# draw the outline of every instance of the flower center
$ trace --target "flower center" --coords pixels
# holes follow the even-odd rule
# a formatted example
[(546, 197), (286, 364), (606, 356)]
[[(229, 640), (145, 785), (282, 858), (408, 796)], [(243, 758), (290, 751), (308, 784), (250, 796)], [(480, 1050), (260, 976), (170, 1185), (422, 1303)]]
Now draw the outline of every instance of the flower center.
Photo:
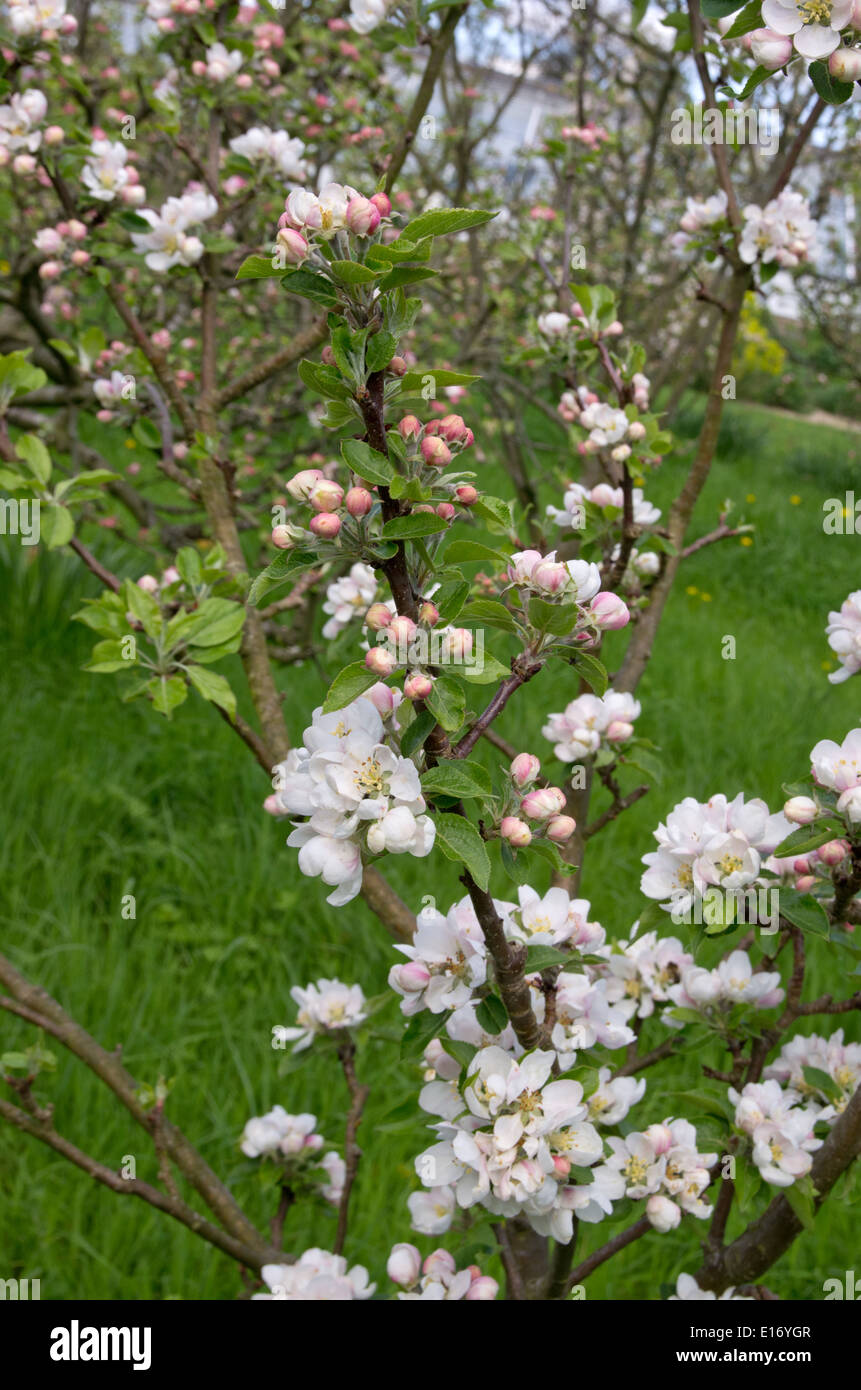
[(832, 0), (804, 0), (804, 3), (798, 4), (798, 11), (800, 16), (805, 24), (821, 24), (830, 25), (832, 9)]

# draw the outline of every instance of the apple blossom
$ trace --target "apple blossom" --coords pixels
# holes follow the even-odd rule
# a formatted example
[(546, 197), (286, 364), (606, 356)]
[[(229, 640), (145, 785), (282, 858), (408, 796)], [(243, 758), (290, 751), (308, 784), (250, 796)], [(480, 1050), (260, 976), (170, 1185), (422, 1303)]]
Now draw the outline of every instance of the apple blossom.
[(294, 1042), (293, 1052), (299, 1052), (310, 1046), (315, 1037), (339, 1032), (345, 1029), (358, 1026), (367, 1017), (364, 995), (359, 985), (347, 986), (337, 979), (321, 979), (302, 988), (297, 986), (290, 989), (291, 996), (299, 1006), (296, 1026), (280, 1026), (272, 1032), (279, 1042)]

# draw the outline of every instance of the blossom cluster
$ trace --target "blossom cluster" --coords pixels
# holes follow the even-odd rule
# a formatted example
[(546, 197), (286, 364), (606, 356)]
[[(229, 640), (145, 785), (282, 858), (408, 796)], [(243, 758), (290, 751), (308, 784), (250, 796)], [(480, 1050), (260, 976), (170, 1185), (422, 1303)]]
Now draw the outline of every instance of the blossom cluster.
[(641, 891), (648, 897), (659, 901), (666, 910), (685, 912), (710, 888), (741, 889), (757, 880), (764, 860), (793, 829), (782, 812), (772, 814), (760, 798), (745, 802), (741, 792), (731, 801), (719, 793), (703, 804), (688, 796), (678, 804), (654, 833), (659, 849), (642, 857), (647, 867), (641, 879)]
[(291, 138), (286, 130), (273, 130), (267, 126), (255, 126), (230, 140), (229, 147), (232, 152), (267, 170), (271, 170), (290, 180), (302, 183), (307, 176), (307, 167), (303, 159), (304, 145), (299, 138)]
[(90, 196), (99, 202), (110, 202), (117, 198), (132, 206), (139, 206), (145, 199), (145, 189), (141, 186), (136, 168), (129, 162), (127, 146), (119, 141), (111, 141), (105, 138), (98, 138), (93, 140), (81, 171), (81, 181)]
[(513, 759), (508, 772), (508, 786), (498, 827), (500, 836), (514, 848), (522, 848), (531, 844), (536, 835), (543, 835), (552, 842), (558, 844), (567, 842), (576, 829), (576, 821), (571, 817), (563, 814), (567, 799), (564, 790), (554, 786), (533, 786), (539, 776), (541, 764), (538, 758), (528, 753), (520, 753)]
[(567, 705), (564, 711), (550, 714), (542, 730), (543, 736), (554, 744), (554, 753), (559, 760), (566, 763), (574, 763), (593, 756), (602, 748), (615, 749), (632, 737), (634, 721), (640, 716), (641, 705), (629, 692), (617, 692), (610, 687), (602, 697), (587, 693), (576, 698)]
[[(712, 971), (688, 962), (681, 965), (680, 981), (667, 990), (668, 997), (676, 1006), (706, 1011), (724, 1004), (751, 1004), (760, 1009), (776, 1007), (784, 998), (780, 972), (755, 971), (747, 951), (736, 949)], [(665, 1016), (664, 1022), (672, 1023), (672, 1018)]]
[(292, 1265), (269, 1264), (262, 1266), (261, 1275), (270, 1292), (252, 1294), (252, 1301), (337, 1301), (370, 1299), (377, 1286), (369, 1283), (368, 1271), (358, 1264), (349, 1270), (346, 1258), (316, 1248), (307, 1249)]
[(366, 612), (375, 599), (377, 590), (377, 578), (373, 568), (360, 562), (352, 564), (348, 574), (337, 579), (327, 586), (323, 610), (329, 616), (322, 630), (322, 636), (328, 640), (334, 639), (358, 614)]
[(852, 826), (861, 822), (861, 729), (852, 729), (840, 745), (829, 739), (819, 741), (811, 751), (811, 768), (814, 779), (819, 786), (838, 793), (837, 810), (846, 817)]
[[(566, 488), (561, 509), (548, 504), (547, 515), (557, 525), (567, 530), (582, 530), (586, 520), (586, 504), (590, 504), (604, 511), (611, 509), (611, 520), (621, 519), (624, 507), (624, 493), (622, 487), (614, 487), (607, 483), (600, 483), (588, 488), (579, 483), (571, 482)], [(661, 511), (646, 500), (641, 488), (633, 488), (632, 493), (632, 504), (633, 520), (637, 526), (643, 528), (655, 525), (660, 519)]]
[(314, 711), (312, 724), (303, 735), (303, 747), (289, 751), (287, 758), (274, 769), (275, 793), (266, 805), (269, 810), (306, 817), (289, 835), (287, 845), (299, 848), (300, 872), (312, 877), (320, 876), (335, 889), (326, 900), (340, 906), (357, 896), (362, 883), (362, 853), (407, 853), (423, 858), (433, 849), (435, 825), (427, 814), (417, 768), (411, 760), (400, 756), (385, 742), (386, 732), (382, 717), (372, 699), (365, 695), (341, 710), (325, 715), (320, 707)]
[(66, 0), (7, 0), (8, 20), (12, 32), (17, 38), (28, 39), (40, 38), (44, 43), (56, 40), (60, 35), (67, 36), (74, 34), (78, 26), (76, 17), (66, 12)]
[[(785, 1044), (777, 1058), (763, 1072), (765, 1079), (773, 1079), (802, 1096), (819, 1101), (823, 1099), (829, 1103), (826, 1110), (817, 1118), (832, 1122), (841, 1114), (861, 1082), (861, 1043), (846, 1043), (842, 1027), (828, 1039), (816, 1034), (798, 1035)], [(823, 1072), (832, 1082), (827, 1095), (805, 1075), (805, 1068)]]
[(434, 1250), (423, 1262), (417, 1247), (407, 1243), (399, 1243), (393, 1246), (387, 1262), (387, 1272), (391, 1280), (402, 1290), (397, 1299), (404, 1301), (490, 1301), (495, 1299), (499, 1290), (498, 1282), (491, 1277), (482, 1274), (478, 1266), (472, 1265), (458, 1272), (454, 1258), (443, 1249)]
[(41, 228), (34, 234), (33, 243), (37, 251), (48, 258), (39, 266), (40, 279), (51, 280), (62, 274), (66, 263), (80, 269), (90, 261), (90, 255), (81, 245), (89, 233), (86, 224), (75, 218), (58, 222), (55, 226)]
[(296, 1026), (276, 1025), (273, 1029), (273, 1047), (284, 1047), (289, 1042), (293, 1042), (293, 1052), (299, 1052), (309, 1047), (315, 1038), (336, 1035), (349, 1028), (357, 1026), (367, 1018), (365, 997), (359, 984), (347, 985), (336, 979), (321, 979), (304, 987), (297, 986), (291, 989), (291, 995), (298, 1006)]
[(13, 163), (16, 172), (31, 172), (35, 165), (33, 157), (42, 144), (43, 133), (40, 128), (47, 112), (47, 101), (43, 93), (35, 88), (29, 88), (21, 93), (12, 93), (8, 103), (0, 104), (0, 164), (6, 164), (13, 155), (24, 157), (25, 161), (23, 165)]
[(305, 188), (294, 188), (287, 197), (284, 210), (279, 219), (276, 245), (288, 265), (300, 265), (311, 256), (323, 274), (327, 272), (329, 262), (312, 247), (314, 240), (330, 241), (341, 232), (349, 232), (360, 238), (372, 237), (391, 210), (391, 202), (383, 192), (368, 198), (349, 185), (330, 182), (322, 186), (318, 195)]
[(826, 631), (829, 647), (838, 655), (839, 665), (838, 670), (829, 673), (828, 679), (832, 684), (842, 683), (861, 670), (861, 590), (850, 593), (842, 604), (839, 611), (829, 612)]
[(319, 1151), (324, 1147), (325, 1141), (316, 1131), (317, 1117), (308, 1113), (293, 1115), (287, 1113), (279, 1104), (263, 1116), (253, 1117), (246, 1123), (240, 1141), (240, 1149), (248, 1158), (273, 1158), (289, 1163), (292, 1169), (298, 1161), (310, 1159), (312, 1163), (324, 1169), (329, 1182), (320, 1189), (325, 1199), (337, 1205), (341, 1197), (346, 1171), (344, 1160), (333, 1150), (318, 1158)]
[(820, 1107), (813, 1105), (802, 1106), (799, 1093), (790, 1088), (783, 1088), (777, 1080), (772, 1078), (759, 1083), (747, 1083), (740, 1093), (733, 1088), (729, 1088), (729, 1098), (736, 1107), (735, 1124), (751, 1140), (753, 1161), (764, 1179), (773, 1186), (788, 1187), (808, 1173), (812, 1165), (812, 1155), (824, 1142), (814, 1136), (814, 1126), (820, 1115)]
[(204, 245), (199, 237), (188, 233), (189, 227), (198, 225), (215, 215), (219, 206), (214, 195), (199, 187), (192, 187), (180, 197), (168, 197), (158, 212), (143, 207), (138, 214), (150, 225), (150, 231), (132, 233), (132, 240), (135, 250), (144, 256), (146, 265), (154, 271), (163, 272), (177, 265), (188, 266), (195, 264), (204, 253)]
[(565, 561), (557, 560), (555, 550), (543, 556), (538, 550), (529, 549), (512, 554), (507, 569), (508, 580), (516, 589), (529, 591), (541, 597), (579, 603), (582, 609), (577, 628), (616, 629), (626, 626), (631, 617), (623, 600), (609, 591), (601, 592), (601, 578), (598, 566), (585, 560), (575, 559)]
[[(739, 236), (738, 253), (742, 261), (750, 265), (768, 265), (773, 262), (779, 268), (790, 269), (810, 260), (816, 248), (817, 224), (811, 215), (808, 200), (790, 188), (786, 188), (764, 206), (752, 203), (742, 208), (742, 225)], [(722, 190), (706, 200), (687, 199), (685, 212), (680, 220), (680, 229), (671, 240), (675, 249), (684, 252), (705, 242), (723, 238), (727, 228), (727, 194)]]
[[(825, 4), (812, 4), (803, 0), (763, 0), (762, 9), (763, 24), (772, 41), (777, 38), (783, 39), (784, 45), (780, 51), (772, 52), (769, 66), (780, 67), (791, 58), (793, 48), (806, 60), (820, 60), (828, 57), (839, 48), (841, 32), (852, 26), (855, 7), (852, 0), (831, 0)], [(760, 29), (760, 43), (765, 45), (768, 41)], [(757, 57), (755, 46), (751, 44), (752, 50)]]

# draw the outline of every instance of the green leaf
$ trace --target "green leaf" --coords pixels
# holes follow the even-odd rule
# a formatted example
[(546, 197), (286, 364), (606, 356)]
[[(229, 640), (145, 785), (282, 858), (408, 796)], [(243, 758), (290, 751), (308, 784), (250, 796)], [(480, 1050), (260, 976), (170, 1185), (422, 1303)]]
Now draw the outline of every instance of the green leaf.
[(468, 385), (479, 379), (479, 377), (445, 369), (433, 369), (408, 371), (401, 380), (401, 384), (404, 395), (423, 390), (427, 383), (428, 378), (432, 379), (437, 391), (453, 385)]
[(805, 1082), (813, 1089), (820, 1091), (829, 1098), (836, 1101), (842, 1097), (840, 1088), (828, 1073), (818, 1068), (811, 1066), (804, 1066), (802, 1070)]
[(330, 309), (338, 304), (337, 289), (323, 276), (300, 268), (285, 275), (282, 280), (282, 286), (290, 291)]
[(382, 279), (378, 282), (381, 293), (401, 286), (436, 277), (439, 273), (431, 268), (409, 265), (394, 266), (391, 271)]
[(252, 583), (248, 596), (248, 604), (256, 607), (274, 589), (288, 582), (294, 574), (311, 568), (318, 559), (313, 552), (298, 550), (281, 551), (271, 563)]
[(422, 262), (428, 260), (432, 246), (432, 239), (426, 239), (416, 244), (401, 235), (395, 241), (388, 244), (375, 244), (369, 247), (366, 257), (366, 263), (376, 265), (389, 265), (405, 262)]
[(145, 416), (136, 420), (132, 427), (132, 433), (137, 442), (146, 448), (157, 451), (161, 451), (161, 435), (155, 424)]
[(137, 663), (124, 654), (128, 649), (123, 639), (113, 637), (95, 644), (89, 660), (82, 669), (92, 673), (110, 673), (120, 670), (129, 670)]
[(815, 1221), (816, 1209), (812, 1181), (808, 1175), (803, 1178), (797, 1180), (789, 1186), (780, 1189), (780, 1193), (786, 1200), (804, 1229), (812, 1231)]
[[(675, 1113), (683, 1112), (687, 1109), (694, 1109), (720, 1118), (733, 1123), (735, 1116), (735, 1107), (729, 1099), (726, 1091), (710, 1085), (707, 1081), (703, 1081), (696, 1090), (673, 1092), (667, 1097), (668, 1101), (680, 1103)], [(696, 1015), (696, 1022), (702, 1022), (702, 1015)]]
[(395, 353), (398, 345), (397, 340), (392, 333), (381, 331), (367, 339), (365, 354), (365, 362), (367, 371), (371, 373), (381, 370), (388, 365)]
[(569, 951), (563, 951), (551, 946), (538, 944), (527, 947), (527, 954), (525, 970), (527, 974), (539, 973), (545, 970), (577, 961), (578, 957)]
[(160, 636), (162, 628), (162, 615), (158, 604), (153, 596), (141, 589), (132, 580), (128, 579), (123, 584), (123, 592), (126, 602), (126, 608), (141, 625), (148, 636), (154, 639)]
[(367, 669), (363, 662), (355, 662), (342, 669), (335, 678), (326, 696), (323, 707), (323, 713), (330, 713), (346, 706), (363, 694), (371, 686), (379, 681), (379, 676)]
[(575, 627), (580, 610), (576, 603), (554, 603), (538, 597), (532, 597), (528, 604), (528, 615), (531, 624), (540, 632), (556, 636), (568, 636)]
[(47, 549), (52, 550), (66, 544), (72, 539), (74, 532), (74, 520), (67, 508), (57, 503), (40, 503), (39, 523), (40, 540), (46, 545)]
[(462, 1070), (468, 1069), (476, 1053), (477, 1049), (474, 1045), (458, 1040), (451, 1039), (446, 1036), (442, 1040), (443, 1049), (458, 1062)]
[(746, 1157), (736, 1156), (734, 1187), (736, 1198), (740, 1211), (745, 1215), (752, 1211), (756, 1199), (762, 1187), (762, 1177), (759, 1169)]
[(480, 1026), (486, 1033), (495, 1036), (503, 1032), (508, 1023), (508, 1017), (506, 1009), (500, 998), (491, 992), (478, 1005), (476, 1009), (476, 1018)]
[(434, 596), (433, 600), (439, 612), (439, 624), (443, 626), (449, 625), (460, 613), (469, 595), (471, 586), (467, 581), (457, 580), (443, 584)]
[(791, 890), (779, 888), (779, 913), (795, 926), (813, 934), (826, 937), (829, 935), (830, 926), (828, 917), (820, 902), (810, 894), (804, 894)]
[(362, 478), (376, 485), (387, 485), (395, 475), (395, 469), (389, 460), (382, 454), (363, 441), (352, 439), (343, 442), (341, 446), (342, 455), (352, 471)]
[(427, 1011), (422, 1011), (411, 1018), (405, 1030), (401, 1041), (400, 1054), (402, 1058), (418, 1052), (423, 1052), (427, 1044), (444, 1032), (444, 1016), (431, 1014)]
[(400, 752), (403, 757), (411, 757), (416, 750), (421, 746), (436, 724), (435, 716), (427, 710), (422, 710), (409, 725), (401, 736), (400, 745)]
[(707, 18), (714, 19), (724, 18), (741, 8), (743, 0), (700, 0), (700, 7), (702, 15)]
[(443, 675), (436, 678), (426, 702), (427, 709), (435, 716), (438, 723), (448, 732), (452, 732), (460, 728), (464, 718), (466, 705), (465, 693), (457, 682), (447, 676)]
[(308, 359), (302, 359), (297, 370), (301, 380), (311, 389), (315, 391), (325, 399), (344, 402), (350, 396), (347, 386), (335, 368), (313, 362)]
[(189, 546), (181, 548), (176, 557), (176, 566), (183, 581), (192, 589), (198, 587), (202, 582), (202, 567), (199, 552), (193, 547)]
[(250, 255), (240, 266), (235, 278), (239, 280), (277, 278), (283, 278), (285, 271), (284, 266), (273, 264), (273, 257), (266, 257), (258, 255)]
[(178, 675), (173, 675), (169, 677), (161, 676), (153, 678), (148, 684), (148, 688), (151, 692), (153, 708), (170, 719), (173, 710), (184, 702), (188, 695), (188, 689), (182, 677)]
[(179, 613), (168, 625), (167, 635), (171, 646), (181, 642), (188, 646), (208, 648), (228, 641), (241, 631), (245, 618), (245, 608), (240, 604), (227, 599), (210, 598), (203, 601), (195, 611)]
[(436, 534), (448, 529), (450, 523), (433, 513), (418, 512), (396, 517), (384, 524), (381, 535), (385, 539), (406, 539)]
[(750, 0), (737, 16), (732, 25), (722, 36), (724, 41), (742, 36), (756, 29), (763, 27), (762, 10), (762, 0)]
[(573, 664), (575, 669), (582, 678), (598, 696), (603, 696), (608, 686), (608, 673), (602, 663), (595, 657), (588, 653), (578, 652)]
[(191, 665), (186, 668), (186, 672), (192, 685), (204, 698), (226, 711), (232, 722), (236, 720), (236, 698), (228, 682), (224, 676), (198, 665)]
[(456, 208), (427, 211), (414, 218), (402, 231), (401, 235), (408, 238), (413, 244), (425, 237), (445, 235), (482, 225), (496, 216), (494, 212)]
[(337, 260), (330, 263), (329, 269), (342, 284), (349, 285), (362, 285), (374, 282), (380, 273), (360, 263), (349, 260)]
[(474, 541), (456, 539), (447, 546), (443, 557), (446, 563), (465, 562), (477, 561), (490, 566), (492, 571), (496, 572), (507, 563), (507, 556), (488, 547)]
[(808, 75), (817, 93), (823, 101), (834, 106), (845, 103), (853, 94), (854, 86), (852, 82), (844, 82), (832, 76), (826, 62), (817, 59), (809, 65)]
[(40, 484), (46, 485), (50, 479), (52, 468), (50, 456), (43, 442), (34, 435), (28, 434), (20, 437), (16, 442), (15, 450), (18, 458), (26, 462), (31, 472)]
[(730, 94), (741, 100), (748, 98), (755, 90), (767, 80), (773, 76), (773, 70), (762, 66), (757, 66), (754, 71), (748, 78), (740, 92), (736, 94), (731, 92)]
[(425, 772), (421, 779), (423, 793), (428, 796), (443, 795), (458, 798), (480, 797), (491, 793), (491, 783), (489, 773), (481, 764), (464, 761), (447, 760)]
[(801, 856), (829, 842), (840, 834), (840, 829), (834, 827), (834, 823), (830, 822), (827, 826), (817, 829), (813, 825), (800, 827), (792, 832), (781, 842), (773, 852), (775, 858), (788, 858)]
[(495, 600), (479, 598), (469, 604), (461, 615), (464, 623), (474, 622), (478, 624), (491, 626), (508, 632), (517, 633), (517, 625), (511, 613), (503, 604)]
[(445, 855), (452, 860), (463, 862), (474, 880), (483, 891), (488, 889), (490, 875), (490, 861), (485, 844), (475, 826), (464, 817), (454, 814), (440, 814), (435, 817), (436, 840)]

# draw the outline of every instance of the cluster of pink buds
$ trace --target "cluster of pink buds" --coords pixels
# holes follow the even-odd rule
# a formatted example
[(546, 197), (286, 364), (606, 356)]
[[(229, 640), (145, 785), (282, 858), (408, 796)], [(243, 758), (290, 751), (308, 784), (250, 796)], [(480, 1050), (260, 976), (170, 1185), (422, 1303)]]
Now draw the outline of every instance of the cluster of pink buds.
[(319, 195), (302, 188), (294, 188), (286, 199), (284, 211), (279, 218), (276, 242), (288, 265), (301, 265), (309, 256), (314, 256), (321, 272), (326, 273), (329, 264), (313, 246), (315, 240), (330, 240), (340, 233), (349, 233), (363, 239), (374, 236), (391, 213), (391, 200), (382, 192), (366, 197), (348, 185), (329, 183), (321, 188)]
[(560, 133), (563, 139), (572, 139), (592, 150), (599, 148), (601, 144), (610, 139), (609, 134), (604, 127), (596, 125), (593, 121), (589, 121), (583, 126), (563, 126)]
[(39, 267), (40, 278), (46, 281), (54, 280), (59, 277), (68, 264), (80, 268), (86, 265), (90, 259), (90, 254), (79, 245), (87, 237), (88, 229), (84, 223), (76, 219), (58, 222), (55, 227), (44, 227), (35, 234), (33, 241), (37, 251), (48, 258)]
[(497, 1297), (499, 1286), (496, 1280), (483, 1274), (478, 1266), (472, 1264), (458, 1273), (455, 1259), (444, 1249), (437, 1249), (423, 1261), (419, 1250), (410, 1243), (398, 1243), (392, 1249), (387, 1264), (388, 1277), (405, 1292), (398, 1296), (403, 1299), (465, 1301), (492, 1301)]
[[(287, 484), (287, 491), (294, 500), (310, 507), (313, 513), (309, 525), (310, 532), (319, 539), (332, 540), (341, 532), (343, 513), (357, 521), (368, 515), (374, 504), (374, 498), (368, 488), (356, 486), (345, 490), (336, 480), (329, 478), (319, 467), (299, 471)], [(300, 528), (282, 524), (273, 529), (272, 540), (275, 545), (284, 549), (290, 548), (303, 534)]]
[(540, 760), (532, 754), (520, 753), (511, 763), (509, 773), (514, 792), (518, 799), (517, 814), (507, 814), (502, 817), (499, 828), (500, 837), (514, 848), (524, 848), (540, 835), (556, 844), (566, 843), (577, 829), (575, 819), (562, 813), (566, 804), (566, 795), (559, 787), (535, 787), (540, 771)]
[[(407, 446), (408, 457), (421, 461), (426, 468), (443, 469), (449, 465), (455, 455), (470, 447), (474, 442), (473, 431), (468, 428), (460, 415), (449, 414), (439, 419), (434, 419), (424, 426), (415, 415), (405, 415), (397, 426), (399, 434)], [(457, 499), (463, 506), (471, 506), (478, 498), (478, 492), (468, 484), (454, 490)]]
[[(419, 607), (419, 621), (394, 613), (388, 604), (380, 602), (371, 605), (365, 616), (365, 627), (381, 635), (381, 642), (368, 650), (365, 657), (366, 668), (384, 679), (389, 676), (400, 666), (408, 667), (403, 689), (405, 697), (415, 702), (427, 699), (433, 687), (434, 677), (421, 667), (428, 662), (427, 631), (439, 621), (439, 610), (431, 601), (424, 601)], [(450, 629), (441, 634), (439, 660), (454, 659), (472, 647), (472, 633), (464, 629)]]
[(795, 886), (798, 891), (806, 893), (823, 877), (830, 878), (833, 869), (842, 864), (850, 852), (849, 842), (843, 839), (833, 839), (817, 849), (795, 859), (792, 866), (796, 875)]

